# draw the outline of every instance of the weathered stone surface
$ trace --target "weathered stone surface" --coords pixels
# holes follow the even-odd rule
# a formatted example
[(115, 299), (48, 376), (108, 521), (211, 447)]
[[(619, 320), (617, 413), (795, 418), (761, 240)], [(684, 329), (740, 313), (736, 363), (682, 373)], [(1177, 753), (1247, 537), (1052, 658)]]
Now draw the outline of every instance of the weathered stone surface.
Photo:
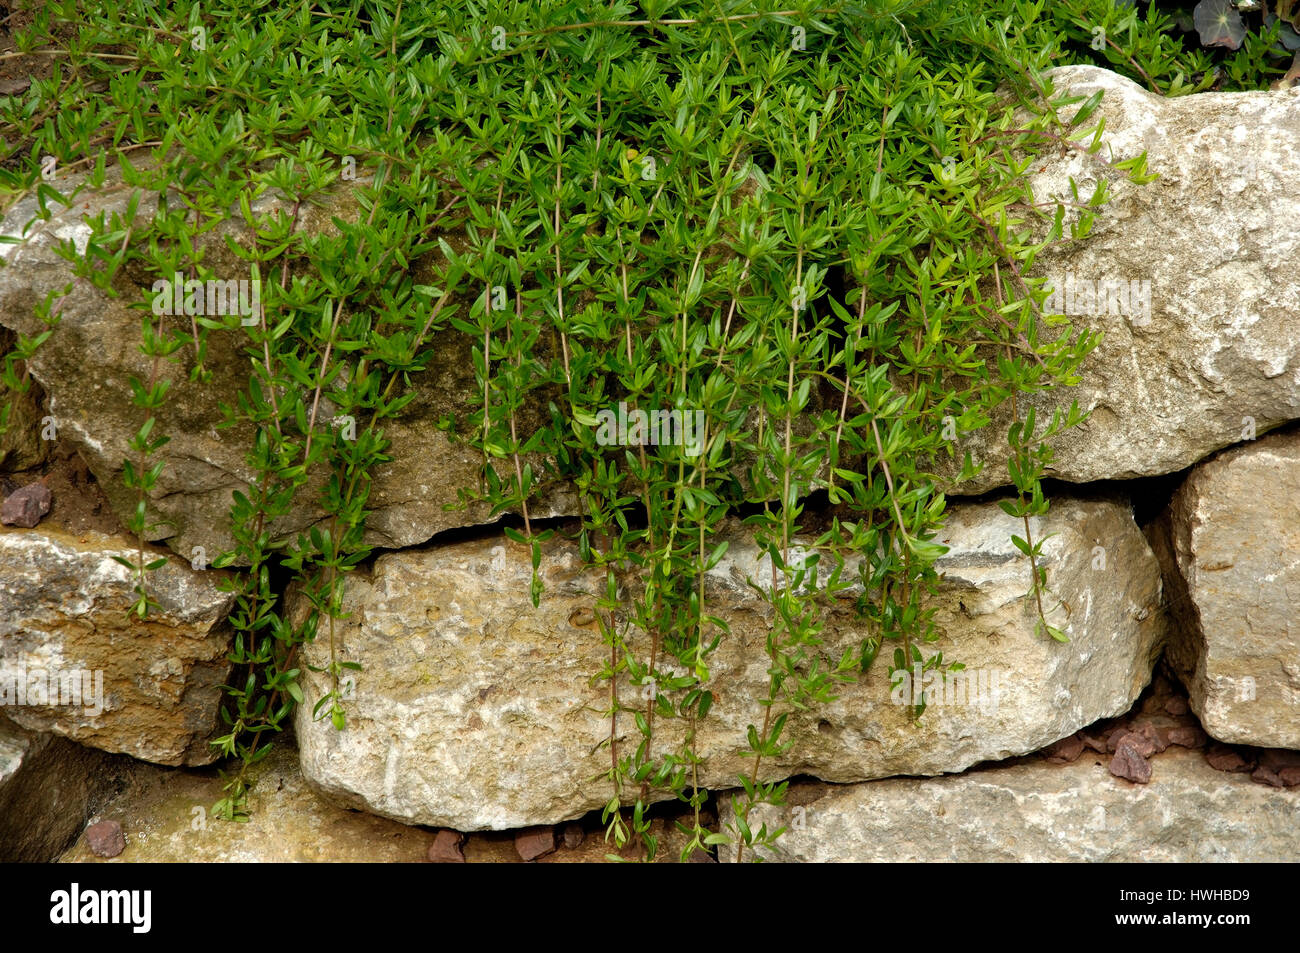
[(1196, 467), (1176, 492), (1167, 511), (1151, 533), (1153, 545), (1162, 562), (1177, 624), (1172, 627), (1168, 659), (1188, 688), (1190, 703), (1209, 735), (1221, 741), (1271, 747), (1300, 748), (1300, 523), (1300, 433), (1292, 429), (1228, 451)]
[[(606, 700), (609, 686), (590, 683), (609, 656), (590, 610), (604, 582), (583, 572), (575, 546), (557, 538), (545, 546), (540, 572), (547, 588), (538, 610), (530, 604), (528, 552), (497, 539), (382, 555), (369, 573), (350, 575), (335, 643), (338, 660), (360, 662), (344, 732), (310, 716), (325, 683), (309, 668), (329, 661), (329, 640), (322, 636), (303, 653), (306, 699), (296, 719), (304, 773), (312, 783), (345, 803), (404, 821), (465, 830), (502, 830), (569, 819), (608, 802), (609, 786), (589, 780), (608, 768)], [(1157, 566), (1125, 503), (1056, 500), (1050, 518), (1034, 523), (1035, 538), (1049, 534), (1045, 566), (1061, 603), (1048, 599), (1050, 618), (1073, 637), (1067, 645), (1035, 637), (1027, 592), (1031, 571), (1009, 539), (1024, 528), (992, 503), (955, 507), (941, 539), (953, 549), (937, 566), (947, 577), (935, 617), (945, 658), (999, 679), (1000, 695), (984, 694), (981, 704), (933, 704), (917, 728), (892, 698), (884, 662), (829, 705), (791, 716), (782, 739), (794, 743), (785, 755), (763, 765), (768, 778), (806, 774), (840, 782), (899, 774), (937, 774), (1036, 750), (1097, 720), (1127, 711), (1150, 677), (1164, 631)], [(710, 660), (714, 706), (697, 733), (703, 787), (727, 786), (750, 764), (742, 754), (747, 725), (761, 721), (769, 665), (764, 650), (771, 609), (746, 583), (747, 576), (765, 585), (770, 576), (742, 531), (706, 580), (707, 610), (724, 618), (733, 630)], [(859, 647), (868, 632), (840, 602), (825, 614), (825, 660)], [(654, 747), (661, 752), (681, 743), (679, 723), (659, 720)], [(620, 747), (625, 751), (637, 731), (630, 715), (619, 719)], [(628, 634), (632, 650), (648, 658), (649, 638), (634, 630)], [(631, 700), (641, 689), (623, 682), (619, 697)], [(290, 611), (306, 611), (300, 598)]]
[[(111, 559), (115, 555), (133, 558), (137, 555), (128, 539), (92, 533), (73, 536), (56, 530), (0, 530), (0, 695), (11, 718), (23, 727), (59, 734), (87, 745), (164, 764), (207, 764), (214, 759), (207, 742), (216, 726), (221, 684), (228, 678), (230, 635), (223, 621), (234, 596), (217, 590), (224, 573), (214, 570), (199, 572), (175, 558), (148, 576), (149, 593), (161, 605), (143, 621), (127, 616), (134, 583), (130, 570)], [(80, 704), (68, 697), (73, 684), (80, 690)], [(150, 547), (146, 559), (162, 555)]]
[(124, 789), (99, 811), (105, 820), (119, 823), (127, 841), (124, 851), (110, 862), (95, 855), (84, 836), (61, 855), (62, 862), (167, 863), (210, 862), (250, 863), (329, 862), (423, 862), (435, 840), (435, 833), (333, 806), (319, 798), (302, 782), (293, 745), (280, 738), (268, 757), (253, 770), (257, 781), (248, 803), (250, 817), (247, 823), (225, 822), (210, 815), (211, 806), (223, 796), (220, 779), (214, 771), (169, 770), (138, 762), (129, 765)]
[[(787, 862), (1145, 862), (1293, 862), (1300, 858), (1300, 793), (1253, 784), (1247, 776), (1213, 770), (1200, 753), (1175, 747), (1154, 759), (1151, 782), (1140, 786), (1111, 776), (1100, 757), (1086, 757), (1063, 767), (1040, 760), (976, 769), (960, 775), (929, 779), (890, 779), (845, 786), (791, 785), (785, 807), (758, 806), (750, 813), (750, 826), (790, 827), (764, 859)], [(724, 826), (732, 821), (731, 797), (720, 797)], [(734, 848), (722, 846), (719, 859), (734, 860)], [(802, 808), (796, 829), (792, 809)]]
[[(140, 318), (129, 305), (151, 295), (152, 280), (118, 275), (117, 299), (72, 276), (69, 264), (54, 251), (61, 241), (71, 240), (83, 249), (90, 233), (82, 216), (124, 214), (131, 192), (112, 169), (104, 189), (79, 195), (70, 208), (52, 201), (53, 217), (24, 230), (37, 211), (35, 195), (16, 202), (0, 223), (0, 234), (25, 237), (21, 244), (0, 246), (0, 325), (29, 335), (44, 327), (32, 310), (48, 291), (73, 281), (70, 293), (58, 300), (61, 322), (30, 362), (31, 374), (44, 388), (59, 434), (73, 441), (124, 523), (136, 506), (135, 492), (123, 486), (122, 473), (130, 440), (143, 421), (131, 401), (130, 377), (149, 378), (150, 369), (139, 349)], [(188, 560), (201, 545), (209, 561), (233, 543), (227, 524), (232, 491), (246, 492), (254, 474), (245, 459), (252, 446), (252, 429), (242, 425), (224, 429), (221, 406), (247, 390), (249, 363), (242, 353), (245, 337), (242, 329), (210, 331), (206, 367), (214, 377), (202, 385), (188, 379), (196, 357), (189, 347), (161, 368), (172, 384), (154, 432), (172, 438), (155, 457), (167, 464), (149, 501), (152, 540), (162, 540)], [(457, 489), (478, 486), (482, 456), (464, 443), (454, 443), (439, 426), (440, 418), (465, 416), (475, 386), (469, 339), (457, 332), (436, 333), (430, 343), (438, 357), (427, 371), (412, 376), (416, 397), (395, 420), (384, 422), (385, 435), (391, 442), (392, 461), (376, 468), (368, 504), (366, 542), (385, 548), (422, 543), (441, 530), (488, 521), (487, 506), (447, 511), (458, 500)], [(249, 279), (248, 265), (229, 250), (227, 240), (247, 245), (250, 234), (239, 214), (195, 242), (218, 280)], [(358, 205), (353, 190), (344, 188), (297, 209), (297, 231), (313, 235), (338, 235), (333, 219), (356, 221)], [(277, 537), (289, 539), (325, 517), (317, 504), (325, 476), (321, 473), (299, 491), (293, 511), (270, 527)], [(544, 486), (531, 511), (534, 518), (577, 513), (572, 491)], [(252, 204), (255, 216), (291, 215), (293, 205), (268, 192)], [(157, 194), (143, 195), (137, 221), (150, 222), (157, 206)], [(317, 424), (330, 421), (337, 409), (324, 394)], [(520, 420), (526, 434), (537, 425), (535, 409)], [(303, 395), (279, 394), (282, 401)]]
[(50, 735), (28, 732), (15, 726), (0, 715), (0, 862), (47, 862), (53, 859), (75, 839), (102, 792), (104, 767), (109, 758), (105, 754)]
[[(172, 769), (122, 758), (119, 790), (96, 809), (102, 818), (120, 823), (127, 843), (121, 855), (110, 861), (96, 856), (83, 836), (57, 856), (77, 835), (86, 814), (76, 814), (67, 834), (56, 848), (23, 859), (84, 863), (271, 862), (363, 862), (524, 863), (517, 850), (513, 831), (463, 834), (449, 830), (433, 831), (342, 808), (315, 794), (303, 780), (292, 740), (280, 737), (265, 761), (254, 768), (255, 784), (248, 804), (250, 819), (246, 824), (218, 820), (208, 812), (223, 795), (220, 777), (210, 769)], [(643, 856), (633, 844), (620, 852), (604, 841), (598, 816), (584, 818), (585, 835), (535, 859), (535, 863), (604, 863), (611, 853), (631, 861)], [(670, 821), (680, 813), (652, 820), (651, 832), (661, 839), (657, 862), (676, 863), (687, 840)], [(4, 853), (7, 814), (0, 813), (0, 860)], [(711, 829), (716, 827), (716, 818), (705, 811), (701, 821)], [(52, 742), (75, 750), (79, 747), (58, 738)], [(88, 749), (78, 749), (98, 758), (108, 757)], [(0, 780), (0, 806), (4, 806), (3, 784)]]
[[(1084, 65), (1051, 70), (1056, 87), (1083, 97), (1103, 89), (1103, 101), (1088, 123), (1105, 118), (1104, 144), (1100, 157), (1065, 148), (1041, 158), (1030, 178), (1036, 201), (1073, 200), (1068, 178), (1074, 177), (1080, 196), (1090, 196), (1099, 177), (1111, 181), (1111, 201), (1098, 214), (1089, 237), (1043, 252), (1031, 272), (1064, 289), (1067, 275), (1091, 281), (1150, 281), (1150, 314), (1130, 304), (1127, 314), (1071, 315), (1077, 325), (1106, 332), (1104, 341), (1084, 362), (1079, 386), (1021, 399), (1038, 406), (1040, 421), (1075, 398), (1092, 416), (1088, 422), (1056, 439), (1052, 475), (1073, 483), (1175, 472), (1240, 439), (1252, 424), (1259, 433), (1300, 416), (1300, 274), (1300, 232), (1293, 226), (1300, 218), (1300, 91), (1209, 93), (1165, 99), (1112, 72)], [(988, 429), (962, 437), (958, 449), (987, 464), (983, 473), (959, 491), (970, 494), (1007, 482), (1005, 440), (1009, 419), (996, 419)], [(1137, 186), (1103, 164), (1104, 155), (1126, 160), (1145, 150), (1159, 181)], [(1066, 222), (1075, 221), (1078, 212), (1067, 207)]]

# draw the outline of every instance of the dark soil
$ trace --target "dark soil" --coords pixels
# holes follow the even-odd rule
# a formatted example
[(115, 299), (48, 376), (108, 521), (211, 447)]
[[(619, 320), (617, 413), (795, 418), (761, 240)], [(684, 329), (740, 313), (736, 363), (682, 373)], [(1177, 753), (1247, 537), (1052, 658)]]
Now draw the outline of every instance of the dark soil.
[[(29, 87), (33, 79), (46, 79), (52, 75), (54, 57), (28, 54), (0, 57), (0, 96), (19, 95)], [(27, 28), (33, 20), (33, 11), (40, 0), (0, 0), (0, 54), (9, 54), (15, 51), (14, 34)]]
[(0, 475), (0, 490), (5, 495), (29, 483), (43, 479), (53, 498), (50, 512), (41, 520), (40, 527), (60, 529), (76, 536), (90, 531), (108, 534), (120, 534), (124, 531), (96, 480), (76, 450), (61, 440), (44, 466), (25, 471)]

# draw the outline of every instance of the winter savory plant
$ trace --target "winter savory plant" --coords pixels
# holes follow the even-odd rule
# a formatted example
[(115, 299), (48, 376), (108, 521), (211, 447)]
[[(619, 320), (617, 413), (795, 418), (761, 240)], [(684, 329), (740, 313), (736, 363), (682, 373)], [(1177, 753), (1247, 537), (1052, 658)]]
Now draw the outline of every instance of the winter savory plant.
[[(89, 11), (71, 0), (47, 3), (18, 43), (49, 58), (49, 73), (0, 103), (7, 158), (0, 185), (10, 197), (35, 191), (44, 206), (101, 183), (113, 165), (136, 194), (126, 213), (94, 219), (84, 250), (65, 247), (79, 278), (139, 306), (144, 374), (129, 381), (140, 422), (124, 471), (134, 499), (136, 615), (149, 613), (154, 488), (169, 459), (158, 416), (174, 381), (210, 381), (210, 341), (237, 341), (242, 391), (220, 394), (225, 427), (250, 434), (245, 459), (255, 478), (229, 501), (230, 550), (212, 562), (234, 570), (233, 664), (218, 747), (229, 763), (222, 816), (246, 818), (251, 771), (299, 704), (346, 731), (348, 666), (332, 650), (323, 697), (304, 697), (299, 645), (339, 637), (345, 580), (372, 552), (364, 537), (373, 474), (394, 452), (387, 434), (448, 352), (470, 354), (474, 390), (441, 425), (480, 460), (480, 480), (462, 489), (461, 505), (484, 504), (533, 560), (532, 602), (547, 598), (538, 569), (548, 537), (567, 533), (605, 583), (591, 605), (607, 663), (589, 674), (607, 702), (607, 840), (657, 854), (645, 809), (667, 791), (694, 809), (683, 857), (728, 841), (747, 860), (782, 832), (747, 824), (753, 805), (780, 801), (786, 785), (763, 780), (791, 714), (820, 705), (853, 679), (961, 669), (939, 653), (926, 596), (937, 586), (946, 485), (974, 467), (961, 442), (1010, 406), (1006, 451), (1028, 609), (1040, 639), (1067, 637), (1047, 621), (1052, 596), (1034, 520), (1049, 509), (1042, 487), (1053, 437), (1082, 419), (1077, 408), (1039, 421), (1024, 395), (1074, 382), (1098, 335), (1045, 305), (1050, 290), (1028, 272), (1044, 245), (1085, 234), (1106, 187), (1082, 198), (1068, 235), (1060, 204), (1036, 204), (1024, 181), (1033, 158), (1066, 149), (1101, 157), (1096, 98), (1061, 96), (1043, 71), (1061, 61), (1103, 61), (1171, 95), (1203, 87), (1209, 74), (1148, 11), (1093, 1), (672, 2), (345, 0), (267, 5), (246, 0), (106, 0)], [(729, 630), (709, 602), (704, 575), (724, 557), (723, 523), (740, 518), (763, 553), (769, 578), (751, 581), (771, 609), (762, 665), (770, 675), (736, 748), (748, 754), (731, 830), (707, 829), (693, 737), (714, 703), (711, 657)], [(830, 658), (822, 651), (825, 608), (851, 603), (866, 634), (855, 650)], [(356, 197), (357, 215), (316, 233), (299, 227), (302, 211), (342, 190)], [(577, 494), (579, 517), (543, 525), (533, 516), (539, 496), (560, 485)], [(3, 364), (6, 389), (20, 392), (41, 336), (20, 339)], [(274, 527), (303, 494), (315, 494), (324, 518), (288, 538)], [(220, 240), (238, 257), (238, 273), (214, 274), (204, 250)], [(313, 611), (290, 619), (281, 598), (289, 585), (308, 595)], [(920, 690), (907, 698), (912, 718), (935, 717)], [(681, 744), (657, 743), (656, 725), (679, 723)], [(277, 215), (254, 213), (259, 196), (281, 196)], [(58, 324), (58, 297), (41, 303), (47, 326)], [(1145, 182), (1142, 156), (1117, 166)]]

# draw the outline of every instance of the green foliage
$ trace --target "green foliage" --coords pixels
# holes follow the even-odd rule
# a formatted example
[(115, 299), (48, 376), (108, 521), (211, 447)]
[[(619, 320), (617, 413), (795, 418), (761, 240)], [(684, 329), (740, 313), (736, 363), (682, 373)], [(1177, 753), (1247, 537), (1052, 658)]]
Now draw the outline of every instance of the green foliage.
[(1115, 0), (1052, 0), (1045, 8), (1064, 43), (1063, 61), (1089, 63), (1111, 68), (1163, 95), (1178, 96), (1210, 89), (1236, 90), (1263, 89), (1292, 65), (1294, 74), (1294, 52), (1299, 48), (1300, 5), (1291, 0), (1207, 0), (1186, 2)]
[(1273, 53), (1279, 56), (1285, 55), (1285, 51), (1300, 50), (1300, 5), (1294, 0), (1273, 0), (1271, 9), (1267, 0), (1198, 0), (1192, 12), (1192, 24), (1202, 44), (1207, 47), (1219, 46), (1231, 50), (1239, 50), (1253, 25), (1258, 32), (1272, 31)]
[[(51, 336), (61, 317), (54, 309), (54, 303), (71, 289), (70, 284), (58, 289), (52, 289), (42, 301), (37, 304), (35, 312), (45, 326), (43, 330), (31, 337), (19, 334), (10, 350), (4, 356), (4, 363), (0, 371), (0, 382), (9, 394), (27, 394), (31, 385), (28, 362)], [(7, 432), (12, 411), (12, 397), (0, 409), (0, 436)]]
[[(140, 540), (136, 612), (149, 609), (143, 544), (165, 436), (155, 431), (172, 372), (206, 382), (211, 335), (233, 336), (247, 365), (247, 389), (226, 396), (223, 425), (251, 432), (249, 489), (231, 500), (232, 549), (213, 563), (235, 569), (234, 645), (220, 753), (238, 760), (218, 813), (242, 819), (252, 766), (300, 702), (345, 729), (347, 668), (334, 651), (346, 576), (371, 555), (364, 533), (374, 470), (392, 456), (385, 428), (417, 394), (424, 371), (466, 341), (477, 389), (448, 431), (483, 457), (482, 480), (460, 497), (523, 518), (505, 534), (531, 555), (533, 604), (545, 597), (539, 569), (554, 529), (535, 529), (529, 503), (563, 482), (580, 494), (579, 549), (606, 582), (591, 604), (609, 659), (592, 680), (608, 695), (608, 840), (656, 856), (647, 807), (668, 792), (694, 809), (685, 854), (730, 840), (744, 859), (781, 833), (748, 824), (755, 804), (781, 802), (786, 785), (764, 779), (787, 750), (786, 725), (868, 670), (888, 642), (893, 668), (946, 667), (926, 599), (937, 583), (945, 502), (940, 474), (972, 467), (959, 442), (1018, 394), (1073, 383), (1097, 335), (1040, 311), (1044, 292), (1021, 276), (1047, 243), (1062, 239), (1063, 207), (1037, 208), (1022, 181), (1036, 155), (1067, 148), (1096, 155), (1102, 130), (1087, 123), (1098, 101), (1060, 96), (1042, 72), (1102, 7), (1127, 53), (1175, 92), (1188, 91), (1194, 71), (1162, 46), (1162, 21), (1094, 3), (962, 2), (787, 3), (763, 13), (747, 3), (417, 2), (106, 1), (89, 13), (68, 0), (47, 4), (19, 49), (58, 48), (52, 77), (0, 102), (9, 193), (40, 190), (42, 156), (102, 184), (106, 155), (123, 167), (126, 185), (163, 193), (154, 219), (95, 221), (80, 273), (108, 292), (136, 279), (213, 278), (201, 250), (226, 219), (248, 236), (225, 244), (263, 289), (257, 314), (170, 320), (147, 311), (140, 328), (151, 375), (131, 384), (142, 417), (126, 479), (140, 500), (129, 528)], [(696, 730), (714, 703), (711, 656), (730, 631), (708, 602), (707, 574), (726, 557), (730, 522), (738, 513), (766, 561), (752, 588), (768, 604), (767, 685), (738, 749), (748, 757), (731, 831), (707, 831)], [(1029, 520), (1047, 511), (1040, 481), (1051, 459), (1045, 442), (1080, 416), (1056, 415), (1041, 435), (1013, 402), (1011, 473), (1039, 631), (1060, 639), (1042, 611), (1047, 578)], [(699, 415), (698, 444), (602, 441), (601, 413), (617, 406)], [(330, 190), (355, 195), (360, 214), (329, 232), (299, 231), (300, 216)], [(822, 638), (828, 608), (852, 606), (868, 634), (854, 650), (829, 655)], [(304, 698), (299, 646), (329, 638), (328, 691)], [(292, 541), (274, 527), (312, 485), (327, 518)], [(282, 605), (281, 571), (312, 608), (291, 618)], [(1077, 238), (1106, 196), (1102, 186), (1078, 207)], [(680, 720), (682, 745), (664, 745), (655, 724)], [(805, 511), (819, 493), (830, 503), (824, 520)], [(6, 381), (40, 338), (6, 360)], [(1142, 182), (1142, 161), (1122, 165)]]

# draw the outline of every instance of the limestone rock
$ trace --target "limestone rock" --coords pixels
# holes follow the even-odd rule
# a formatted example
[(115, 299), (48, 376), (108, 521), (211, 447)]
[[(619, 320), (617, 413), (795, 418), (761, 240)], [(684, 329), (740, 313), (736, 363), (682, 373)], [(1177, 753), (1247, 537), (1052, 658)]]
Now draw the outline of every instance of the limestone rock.
[[(25, 728), (56, 733), (90, 746), (164, 764), (208, 764), (214, 757), (207, 743), (215, 728), (222, 686), (229, 674), (230, 633), (223, 622), (234, 595), (218, 591), (217, 584), (226, 574), (215, 570), (199, 572), (175, 558), (148, 576), (149, 593), (162, 606), (142, 622), (127, 615), (134, 583), (131, 571), (111, 558), (136, 556), (130, 540), (93, 533), (78, 535), (39, 530), (0, 530), (0, 696), (10, 717)], [(146, 558), (157, 558), (158, 552), (148, 548)]]
[[(123, 790), (100, 810), (106, 820), (119, 824), (127, 839), (124, 851), (110, 862), (139, 863), (167, 863), (422, 862), (436, 841), (434, 833), (336, 807), (318, 798), (302, 781), (292, 743), (279, 738), (266, 759), (254, 768), (255, 784), (248, 803), (250, 817), (246, 823), (226, 822), (211, 816), (211, 806), (223, 796), (220, 778), (212, 771), (166, 770), (136, 761), (128, 767)], [(61, 862), (104, 863), (84, 836), (61, 856)]]
[[(1086, 757), (1063, 767), (1039, 760), (978, 769), (960, 775), (929, 779), (892, 779), (842, 786), (792, 784), (783, 807), (757, 805), (750, 814), (750, 826), (788, 827), (764, 859), (785, 862), (1123, 862), (1127, 863), (1204, 862), (1295, 862), (1300, 856), (1294, 833), (1300, 823), (1300, 796), (1254, 783), (1246, 775), (1215, 771), (1199, 753), (1175, 747), (1154, 759), (1151, 782), (1140, 786), (1111, 776), (1100, 757)], [(722, 796), (723, 824), (732, 823), (732, 798)], [(719, 858), (734, 861), (734, 848), (723, 845)]]
[(105, 754), (50, 735), (24, 731), (0, 716), (0, 862), (47, 862), (53, 859), (75, 839), (103, 791), (105, 766), (109, 759)]
[[(1162, 177), (1147, 185), (1134, 185), (1095, 156), (1067, 148), (1045, 153), (1028, 179), (1037, 202), (1072, 198), (1070, 176), (1086, 198), (1100, 177), (1111, 182), (1111, 200), (1097, 215), (1090, 236), (1043, 252), (1031, 272), (1074, 300), (1074, 310), (1089, 310), (1086, 282), (1149, 282), (1149, 310), (1130, 294), (1124, 314), (1070, 314), (1075, 325), (1105, 331), (1104, 341), (1085, 359), (1079, 385), (1021, 399), (1037, 406), (1040, 421), (1075, 398), (1092, 416), (1084, 425), (1058, 437), (1052, 476), (1075, 483), (1177, 472), (1217, 450), (1300, 417), (1300, 273), (1300, 232), (1293, 226), (1300, 216), (1300, 91), (1208, 93), (1165, 99), (1108, 70), (1072, 65), (1049, 71), (1056, 87), (1083, 97), (1104, 90), (1102, 102), (1087, 124), (1105, 120), (1103, 153), (1121, 161), (1147, 151), (1149, 169)], [(957, 491), (972, 494), (1006, 483), (1006, 418), (995, 417), (992, 426), (962, 437), (957, 449), (986, 464), (985, 471)], [(1067, 223), (1078, 215), (1067, 208)]]
[[(58, 857), (58, 851), (76, 836), (85, 815), (76, 813), (74, 824), (59, 846), (25, 859), (49, 860), (55, 857), (66, 863), (362, 862), (522, 863), (513, 832), (464, 835), (452, 830), (430, 831), (340, 807), (316, 795), (303, 780), (291, 738), (277, 738), (268, 757), (253, 768), (254, 786), (249, 799), (249, 822), (230, 823), (212, 817), (210, 807), (223, 796), (220, 777), (209, 769), (171, 769), (123, 758), (116, 791), (95, 809), (104, 819), (119, 824), (127, 841), (124, 851), (110, 862), (96, 855), (84, 835)], [(587, 818), (587, 835), (536, 858), (535, 863), (604, 863), (610, 853), (633, 861), (641, 856), (632, 845), (620, 852), (604, 841), (598, 819)], [(656, 817), (651, 831), (661, 839), (657, 862), (677, 862), (686, 840), (673, 824)], [(57, 738), (51, 742), (101, 758), (108, 757)], [(5, 819), (22, 816), (0, 814), (0, 848), (7, 844)], [(701, 819), (706, 826), (716, 827), (716, 818), (705, 812)], [(5, 807), (3, 783), (0, 779), (0, 807)]]
[[(609, 656), (590, 610), (604, 582), (582, 571), (576, 546), (557, 538), (545, 545), (540, 571), (547, 589), (537, 610), (530, 604), (528, 552), (504, 540), (487, 539), (380, 556), (370, 572), (350, 574), (334, 645), (339, 660), (359, 662), (342, 732), (310, 714), (326, 683), (311, 667), (328, 663), (331, 648), (324, 632), (303, 652), (305, 703), (295, 721), (304, 773), (312, 784), (346, 804), (407, 822), (472, 831), (558, 823), (604, 805), (611, 797), (608, 782), (590, 780), (608, 768), (607, 684), (590, 683)], [(1066, 645), (1035, 637), (1027, 592), (1031, 570), (1009, 539), (1024, 528), (991, 503), (955, 507), (940, 539), (953, 549), (937, 566), (947, 576), (935, 613), (944, 659), (966, 663), (980, 704), (933, 704), (917, 728), (906, 715), (901, 689), (894, 704), (883, 658), (859, 683), (846, 687), (837, 702), (791, 716), (784, 735), (791, 750), (764, 766), (767, 778), (809, 775), (841, 782), (898, 774), (933, 775), (1037, 750), (1101, 718), (1125, 713), (1148, 681), (1164, 635), (1158, 567), (1124, 502), (1062, 500), (1034, 528), (1035, 536), (1057, 533), (1045, 543), (1050, 583), (1060, 601), (1048, 599), (1049, 618), (1072, 636)], [(747, 725), (760, 722), (767, 681), (766, 636), (771, 623), (771, 608), (745, 582), (770, 578), (745, 532), (732, 530), (729, 551), (706, 577), (707, 610), (725, 619), (732, 629), (710, 661), (714, 708), (698, 727), (702, 787), (733, 786), (751, 761), (742, 755)], [(851, 599), (827, 608), (823, 662), (833, 664), (846, 649), (857, 650), (868, 633), (850, 610)], [(674, 749), (682, 741), (680, 720), (657, 721), (655, 751)], [(637, 743), (633, 719), (619, 718), (620, 750)], [(629, 644), (639, 657), (649, 658), (649, 637), (633, 629)], [(622, 681), (619, 698), (634, 699), (643, 688)], [(307, 611), (296, 597), (290, 613)]]
[(1300, 550), (1300, 432), (1290, 430), (1232, 449), (1196, 467), (1176, 492), (1167, 511), (1151, 534), (1162, 561), (1177, 624), (1172, 628), (1168, 659), (1188, 688), (1190, 703), (1209, 735), (1223, 742), (1300, 749)]

